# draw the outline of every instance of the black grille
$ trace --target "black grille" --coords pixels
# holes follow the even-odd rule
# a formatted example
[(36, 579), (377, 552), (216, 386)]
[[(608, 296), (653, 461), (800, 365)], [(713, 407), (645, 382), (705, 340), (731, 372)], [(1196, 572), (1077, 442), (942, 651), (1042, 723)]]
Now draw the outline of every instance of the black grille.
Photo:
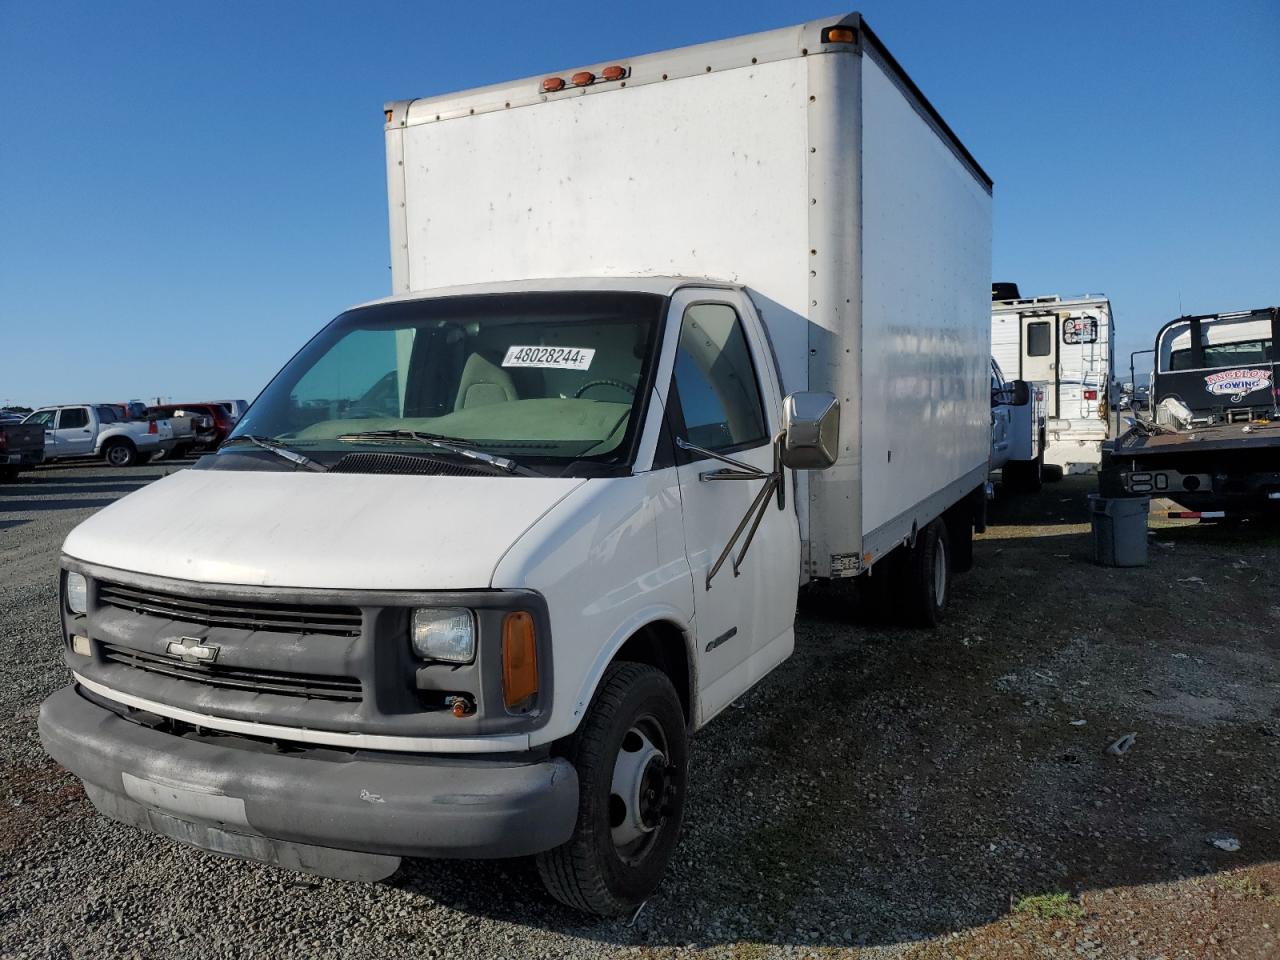
[(358, 702), (363, 698), (359, 679), (352, 677), (326, 676), (245, 668), (215, 664), (198, 664), (108, 643), (100, 643), (99, 648), (106, 661), (176, 678), (218, 687), (315, 699), (352, 702)]
[(361, 634), (362, 616), (359, 608), (347, 606), (319, 606), (258, 602), (248, 603), (236, 600), (198, 599), (150, 590), (143, 590), (99, 580), (97, 594), (98, 604), (137, 613), (204, 625), (276, 632), (354, 637)]
[(329, 468), (330, 473), (386, 474), (460, 476), (491, 476), (495, 472), (493, 468), (485, 466), (476, 466), (433, 457), (387, 453), (352, 453), (343, 457)]

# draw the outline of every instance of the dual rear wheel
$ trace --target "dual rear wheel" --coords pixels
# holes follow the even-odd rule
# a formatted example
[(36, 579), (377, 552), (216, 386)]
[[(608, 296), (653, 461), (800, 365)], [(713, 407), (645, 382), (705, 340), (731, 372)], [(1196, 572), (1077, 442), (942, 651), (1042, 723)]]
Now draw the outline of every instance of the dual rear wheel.
[(879, 561), (869, 575), (863, 574), (859, 579), (859, 606), (869, 620), (876, 623), (925, 628), (934, 627), (942, 621), (949, 599), (951, 576), (954, 571), (968, 569), (972, 561), (972, 526), (967, 516), (962, 522), (948, 523), (940, 518), (931, 522), (918, 532), (913, 544), (900, 546)]

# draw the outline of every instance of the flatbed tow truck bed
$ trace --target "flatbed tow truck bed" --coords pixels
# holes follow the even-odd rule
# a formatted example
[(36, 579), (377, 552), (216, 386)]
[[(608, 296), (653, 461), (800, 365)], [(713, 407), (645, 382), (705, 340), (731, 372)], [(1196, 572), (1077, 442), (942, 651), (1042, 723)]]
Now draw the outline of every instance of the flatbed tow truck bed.
[(1104, 448), (1100, 485), (1103, 496), (1127, 496), (1152, 494), (1169, 498), (1187, 510), (1172, 512), (1171, 516), (1202, 519), (1280, 513), (1280, 421), (1256, 420), (1153, 433), (1138, 424)]

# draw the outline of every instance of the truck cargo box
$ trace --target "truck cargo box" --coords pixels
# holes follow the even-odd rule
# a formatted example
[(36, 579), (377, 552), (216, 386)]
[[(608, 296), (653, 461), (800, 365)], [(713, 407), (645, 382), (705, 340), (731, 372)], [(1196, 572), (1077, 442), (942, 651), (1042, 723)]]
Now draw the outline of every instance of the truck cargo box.
[(853, 575), (983, 481), (990, 447), (989, 399), (991, 180), (859, 16), (774, 31), (425, 99), (387, 103), (386, 134), (393, 286), (396, 293), (499, 280), (669, 274), (743, 283), (766, 320), (786, 391), (829, 390), (843, 403), (840, 459), (833, 470), (799, 479), (802, 531), (810, 576)]

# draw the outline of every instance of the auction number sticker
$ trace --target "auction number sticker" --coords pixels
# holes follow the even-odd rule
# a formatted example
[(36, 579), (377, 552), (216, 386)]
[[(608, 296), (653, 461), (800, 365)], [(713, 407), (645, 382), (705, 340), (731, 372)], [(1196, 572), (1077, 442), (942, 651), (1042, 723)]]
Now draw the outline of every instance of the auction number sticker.
[(590, 348), (532, 346), (515, 345), (509, 348), (502, 362), (502, 367), (525, 367), (588, 370), (594, 357), (595, 350)]

